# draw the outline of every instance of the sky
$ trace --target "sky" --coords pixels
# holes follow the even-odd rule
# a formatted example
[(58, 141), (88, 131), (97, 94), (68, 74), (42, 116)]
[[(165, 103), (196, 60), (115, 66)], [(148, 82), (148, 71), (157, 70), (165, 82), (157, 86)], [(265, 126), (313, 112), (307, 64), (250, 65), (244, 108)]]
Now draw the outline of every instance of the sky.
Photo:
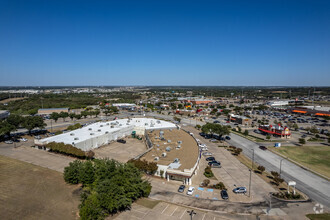
[(131, 1), (121, 0), (114, 1), (32, 0), (0, 0), (0, 86), (79, 86), (89, 85), (93, 86), (112, 85), (117, 86), (132, 85), (154, 85), (229, 86), (330, 86), (330, 0), (265, 0), (261, 1), (243, 0), (186, 1), (174, 0)]

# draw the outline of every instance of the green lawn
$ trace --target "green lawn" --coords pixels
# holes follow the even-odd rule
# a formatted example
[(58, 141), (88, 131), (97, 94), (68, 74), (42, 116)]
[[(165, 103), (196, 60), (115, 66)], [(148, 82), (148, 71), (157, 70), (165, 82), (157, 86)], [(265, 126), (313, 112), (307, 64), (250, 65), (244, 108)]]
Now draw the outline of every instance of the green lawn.
[(312, 170), (330, 178), (330, 146), (283, 146), (283, 147), (272, 149), (273, 150), (299, 163)]
[(330, 219), (330, 213), (326, 213), (322, 214), (310, 214), (306, 215), (309, 219), (314, 220), (326, 220)]

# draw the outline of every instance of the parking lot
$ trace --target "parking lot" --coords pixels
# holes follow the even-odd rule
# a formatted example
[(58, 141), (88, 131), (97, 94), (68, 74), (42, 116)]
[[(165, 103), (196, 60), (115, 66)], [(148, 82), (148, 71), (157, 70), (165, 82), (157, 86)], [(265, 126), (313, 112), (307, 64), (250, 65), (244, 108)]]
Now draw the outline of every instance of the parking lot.
[[(176, 219), (189, 220), (192, 218), (189, 214), (193, 209), (191, 208), (176, 205), (164, 202), (160, 202), (152, 209), (147, 208), (143, 206), (135, 204), (132, 205), (132, 210), (121, 213), (118, 217), (114, 219), (121, 220), (135, 219), (154, 220), (154, 219), (161, 220), (165, 220)], [(194, 208), (194, 213), (193, 218), (195, 220), (213, 220), (236, 219), (255, 219), (255, 216), (245, 215), (246, 216), (238, 215), (234, 215), (222, 213), (217, 213), (198, 210)]]

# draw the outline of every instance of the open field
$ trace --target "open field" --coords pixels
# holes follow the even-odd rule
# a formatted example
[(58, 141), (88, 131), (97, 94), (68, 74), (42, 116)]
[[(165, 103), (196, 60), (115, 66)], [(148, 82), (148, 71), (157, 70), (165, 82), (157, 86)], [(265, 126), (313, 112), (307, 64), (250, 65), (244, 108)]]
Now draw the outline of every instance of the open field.
[(0, 155), (0, 219), (78, 219), (78, 206), (80, 202), (79, 191), (78, 192), (79, 187), (67, 185), (64, 181), (61, 173), (34, 165), (6, 157)]
[(330, 178), (330, 146), (284, 146), (282, 147), (271, 150), (273, 150), (301, 164), (306, 167)]

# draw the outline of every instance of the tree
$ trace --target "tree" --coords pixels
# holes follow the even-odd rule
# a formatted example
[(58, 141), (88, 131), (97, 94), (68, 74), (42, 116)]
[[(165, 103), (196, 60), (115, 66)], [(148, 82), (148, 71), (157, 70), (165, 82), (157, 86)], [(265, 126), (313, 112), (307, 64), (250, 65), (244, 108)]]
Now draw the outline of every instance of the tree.
[(279, 173), (275, 171), (271, 171), (271, 175), (275, 178), (275, 177), (279, 177)]
[(95, 117), (98, 117), (99, 113), (100, 115), (100, 110), (96, 110), (92, 113), (94, 113)]
[(248, 130), (245, 130), (244, 133), (245, 136), (249, 135), (249, 134)]
[(178, 109), (183, 109), (183, 105), (181, 103), (179, 104), (178, 105)]
[(60, 118), (64, 118), (63, 119), (64, 122), (66, 117), (67, 118), (69, 116), (68, 112), (60, 112), (59, 115)]
[(29, 115), (34, 115), (38, 113), (38, 109), (34, 108), (36, 109), (30, 109), (28, 112)]
[(88, 185), (93, 183), (94, 181), (94, 172), (95, 172), (93, 164), (91, 161), (85, 161), (80, 168), (79, 173), (79, 182), (83, 184), (84, 185)]
[(7, 135), (9, 136), (11, 132), (16, 130), (16, 127), (13, 125), (9, 123), (7, 122), (9, 121), (4, 120), (2, 121), (0, 121), (0, 136), (3, 135)]
[(297, 131), (299, 127), (298, 127), (297, 123), (294, 123), (292, 126), (292, 128), (296, 131)]
[(203, 182), (203, 186), (205, 186), (205, 187), (209, 185), (210, 181), (209, 179), (204, 179)]
[(6, 120), (7, 122), (15, 127), (15, 129), (18, 129), (20, 125), (21, 125), (24, 120), (24, 117), (20, 116), (21, 115), (11, 114)]
[(314, 135), (319, 133), (319, 131), (316, 126), (312, 126), (310, 129), (310, 132), (314, 134)]
[(79, 179), (79, 173), (82, 166), (82, 162), (80, 160), (76, 160), (72, 162), (70, 162), (69, 166), (65, 167), (64, 170), (64, 178), (65, 182), (72, 184), (78, 184), (80, 182)]
[(265, 167), (263, 166), (258, 166), (258, 168), (256, 168), (260, 171), (261, 175), (265, 170)]
[(52, 114), (51, 112), (50, 119), (53, 119), (56, 123), (57, 121), (60, 117), (60, 116), (57, 112), (53, 112)]
[(44, 119), (42, 117), (38, 116), (29, 116), (25, 117), (23, 122), (22, 125), (22, 126), (28, 130), (29, 134), (31, 134), (31, 132), (34, 128), (38, 128), (41, 129), (45, 128), (46, 124), (44, 123)]
[(266, 139), (269, 140), (271, 139), (271, 136), (270, 135), (266, 135)]
[(102, 208), (96, 193), (91, 195), (89, 195), (85, 201), (81, 204), (79, 214), (81, 219), (84, 220), (97, 220), (102, 219), (106, 216), (105, 213)]
[(208, 134), (216, 134), (220, 136), (220, 137), (224, 135), (229, 135), (230, 132), (228, 127), (226, 126), (221, 125), (221, 124), (208, 123), (204, 125), (201, 128), (202, 132)]
[(69, 116), (72, 121), (74, 118), (76, 118), (76, 114), (74, 113), (70, 113)]
[(301, 145), (306, 144), (306, 142), (305, 138), (299, 138), (299, 142)]

